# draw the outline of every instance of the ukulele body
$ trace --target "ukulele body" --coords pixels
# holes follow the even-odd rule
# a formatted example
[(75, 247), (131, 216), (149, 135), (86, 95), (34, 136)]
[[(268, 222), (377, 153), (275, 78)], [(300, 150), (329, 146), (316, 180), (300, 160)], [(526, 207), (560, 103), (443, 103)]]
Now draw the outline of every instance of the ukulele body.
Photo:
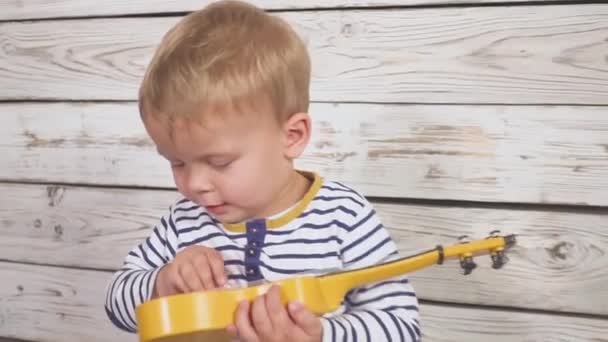
[(306, 303), (307, 308), (318, 315), (335, 310), (337, 306), (334, 301), (333, 305), (326, 300), (323, 295), (319, 278), (311, 277), (300, 277), (239, 289), (223, 289), (170, 296), (150, 301), (138, 307), (137, 312), (137, 321), (147, 323), (139, 328), (140, 341), (159, 342), (183, 342), (190, 341), (221, 342), (230, 341), (230, 335), (226, 332), (226, 328), (233, 323), (235, 313), (240, 302), (244, 300), (252, 301), (257, 297), (266, 293), (272, 285), (279, 285), (281, 296), (281, 301), (285, 306), (288, 302), (295, 301)]

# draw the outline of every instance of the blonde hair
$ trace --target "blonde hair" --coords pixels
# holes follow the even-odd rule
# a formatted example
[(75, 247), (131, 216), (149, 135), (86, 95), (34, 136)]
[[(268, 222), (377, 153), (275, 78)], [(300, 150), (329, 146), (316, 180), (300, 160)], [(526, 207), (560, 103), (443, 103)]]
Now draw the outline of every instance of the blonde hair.
[(256, 105), (260, 101), (267, 101), (280, 121), (295, 113), (309, 111), (310, 58), (304, 43), (285, 21), (243, 1), (217, 1), (203, 9), (187, 15), (164, 36), (146, 71), (139, 91), (139, 103), (141, 116), (151, 114), (158, 118), (174, 119), (179, 117), (192, 118), (206, 110)]

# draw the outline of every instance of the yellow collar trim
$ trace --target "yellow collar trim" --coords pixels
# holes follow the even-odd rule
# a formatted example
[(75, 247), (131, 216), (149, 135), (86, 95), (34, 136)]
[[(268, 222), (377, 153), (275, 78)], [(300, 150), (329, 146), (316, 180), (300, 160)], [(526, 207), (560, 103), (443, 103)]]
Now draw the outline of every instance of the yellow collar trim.
[[(313, 179), (313, 182), (301, 201), (294, 207), (286, 213), (276, 218), (272, 219), (266, 220), (266, 227), (269, 229), (273, 229), (280, 228), (299, 216), (310, 203), (316, 195), (321, 187), (323, 182), (322, 178), (318, 174), (309, 172), (300, 172), (305, 176)], [(246, 223), (238, 223), (234, 224), (222, 224), (226, 229), (235, 232), (246, 232)]]

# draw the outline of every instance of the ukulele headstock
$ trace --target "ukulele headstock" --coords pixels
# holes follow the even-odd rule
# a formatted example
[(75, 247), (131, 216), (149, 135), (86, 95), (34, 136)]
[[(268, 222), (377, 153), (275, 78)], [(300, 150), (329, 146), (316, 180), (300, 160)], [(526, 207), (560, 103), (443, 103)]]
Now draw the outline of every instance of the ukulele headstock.
[(469, 275), (477, 266), (473, 258), (476, 252), (481, 252), (481, 254), (489, 254), (492, 262), (492, 268), (499, 269), (503, 267), (509, 260), (506, 254), (507, 250), (516, 244), (516, 239), (515, 235), (511, 235), (501, 236), (499, 230), (493, 230), (485, 240), (471, 241), (467, 235), (463, 235), (458, 238), (459, 244), (467, 248), (462, 248), (458, 254), (462, 271), (464, 275)]

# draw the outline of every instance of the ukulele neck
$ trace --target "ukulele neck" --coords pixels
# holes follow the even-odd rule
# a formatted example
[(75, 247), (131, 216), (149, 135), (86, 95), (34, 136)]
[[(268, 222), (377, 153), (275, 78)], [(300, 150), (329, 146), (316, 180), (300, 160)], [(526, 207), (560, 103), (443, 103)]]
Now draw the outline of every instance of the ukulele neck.
[(329, 274), (319, 277), (319, 283), (327, 304), (333, 309), (338, 308), (347, 292), (352, 289), (363, 285), (385, 280), (404, 274), (428, 267), (437, 263), (441, 264), (445, 260), (453, 258), (458, 258), (464, 255), (486, 254), (489, 252), (508, 247), (514, 244), (514, 236), (508, 236), (506, 239), (502, 237), (494, 237), (471, 242), (457, 244), (445, 247), (439, 246), (434, 249), (381, 264), (353, 270)]
[(353, 288), (366, 284), (389, 279), (393, 277), (427, 267), (436, 263), (440, 258), (440, 253), (437, 249), (417, 254), (413, 256), (406, 257), (382, 264), (354, 270), (330, 274), (319, 277), (322, 292), (326, 301), (332, 309), (338, 308), (347, 292)]

